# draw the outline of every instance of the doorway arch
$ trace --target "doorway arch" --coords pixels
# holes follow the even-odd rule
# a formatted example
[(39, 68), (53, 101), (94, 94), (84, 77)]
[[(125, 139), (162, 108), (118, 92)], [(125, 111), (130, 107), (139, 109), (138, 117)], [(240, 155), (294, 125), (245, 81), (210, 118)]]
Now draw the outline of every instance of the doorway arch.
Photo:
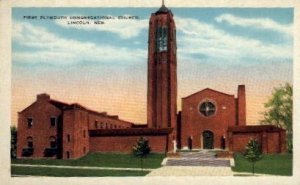
[(214, 135), (212, 131), (206, 130), (202, 133), (203, 139), (203, 149), (213, 149), (214, 147)]

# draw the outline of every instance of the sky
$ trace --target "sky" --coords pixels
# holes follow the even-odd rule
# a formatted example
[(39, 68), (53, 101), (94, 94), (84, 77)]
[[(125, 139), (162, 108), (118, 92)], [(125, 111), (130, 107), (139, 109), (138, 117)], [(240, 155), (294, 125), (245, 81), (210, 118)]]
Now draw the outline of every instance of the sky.
[[(13, 8), (12, 15), (13, 26), (12, 41), (12, 124), (17, 124), (17, 114), (36, 100), (36, 95), (42, 93), (49, 93), (52, 99), (70, 103), (77, 102), (89, 108), (100, 112), (105, 111), (112, 115), (118, 115), (122, 119), (137, 123), (146, 123), (148, 26), (151, 13), (155, 12), (159, 7), (152, 8)], [(292, 84), (293, 56), (293, 8), (175, 8), (169, 7), (174, 15), (177, 37), (178, 110), (181, 110), (181, 98), (189, 95), (208, 87), (229, 94), (237, 95), (237, 85), (242, 84), (246, 85), (247, 119), (247, 124), (257, 124), (262, 118), (261, 112), (265, 111), (264, 104), (271, 96), (273, 88), (287, 82)], [(94, 24), (94, 20), (88, 20), (91, 24), (67, 24), (79, 19), (70, 19), (74, 16), (86, 16), (111, 17), (115, 19), (101, 19), (103, 24)], [(65, 16), (67, 19), (50, 19), (46, 16)], [(132, 16), (136, 19), (118, 19), (119, 15), (126, 18)], [(37, 19), (29, 19), (28, 16), (37, 16)], [(44, 16), (45, 20), (39, 17)]]

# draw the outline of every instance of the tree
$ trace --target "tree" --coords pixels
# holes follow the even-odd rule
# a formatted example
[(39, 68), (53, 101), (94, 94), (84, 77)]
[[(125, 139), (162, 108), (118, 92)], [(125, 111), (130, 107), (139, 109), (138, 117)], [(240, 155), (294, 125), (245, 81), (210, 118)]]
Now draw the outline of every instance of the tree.
[(262, 158), (262, 154), (260, 148), (260, 147), (257, 141), (251, 138), (248, 142), (245, 148), (244, 157), (245, 158), (251, 163), (252, 163), (252, 172), (254, 175), (254, 169), (255, 163), (261, 159)]
[(17, 145), (17, 130), (15, 126), (11, 126), (10, 131), (11, 129), (11, 158), (16, 158), (17, 154), (16, 155)]
[(287, 133), (287, 148), (289, 152), (292, 152), (293, 146), (292, 142), (293, 134), (292, 117), (293, 105), (293, 101), (292, 97), (293, 93), (293, 89), (291, 85), (287, 82), (284, 86), (280, 86), (274, 89), (272, 96), (266, 104), (264, 105), (267, 110), (263, 113), (264, 118), (265, 119), (261, 120), (261, 124), (269, 124), (274, 125), (280, 128), (286, 129)]
[(150, 153), (151, 149), (149, 145), (149, 144), (148, 140), (142, 137), (140, 137), (137, 141), (134, 147), (133, 148), (133, 154), (138, 157), (140, 158), (140, 164), (142, 171), (143, 169), (143, 158), (147, 156)]

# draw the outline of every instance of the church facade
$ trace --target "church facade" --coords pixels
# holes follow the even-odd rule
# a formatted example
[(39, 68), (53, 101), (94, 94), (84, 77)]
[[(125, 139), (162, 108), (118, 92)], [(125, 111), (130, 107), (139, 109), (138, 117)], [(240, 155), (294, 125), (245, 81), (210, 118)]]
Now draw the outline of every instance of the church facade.
[(246, 144), (250, 138), (256, 139), (259, 143), (263, 152), (268, 153), (277, 153), (286, 152), (285, 135), (285, 130), (272, 126), (246, 126), (246, 85), (238, 85), (237, 97), (208, 88), (181, 99), (182, 103), (181, 111), (177, 113), (177, 61), (176, 28), (172, 12), (164, 4), (160, 9), (151, 15), (149, 23), (148, 62), (147, 115), (147, 125), (136, 125), (131, 122), (122, 120), (117, 115), (109, 115), (105, 112), (96, 112), (76, 103), (70, 104), (51, 99), (49, 94), (37, 94), (37, 100), (18, 114), (18, 129), (17, 158), (25, 157), (44, 158), (44, 157), (65, 159), (82, 157), (90, 152), (122, 152), (129, 153), (139, 137), (144, 137), (148, 139), (153, 152), (159, 152), (163, 153), (174, 152), (178, 149), (220, 149), (225, 151), (236, 152), (243, 151)]

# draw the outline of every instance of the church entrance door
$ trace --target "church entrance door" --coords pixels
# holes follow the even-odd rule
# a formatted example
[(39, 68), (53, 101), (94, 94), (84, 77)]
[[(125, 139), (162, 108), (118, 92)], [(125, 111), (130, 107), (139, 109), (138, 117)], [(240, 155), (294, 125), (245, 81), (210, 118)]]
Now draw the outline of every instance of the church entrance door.
[(203, 134), (203, 149), (213, 149), (214, 147), (214, 136), (213, 132), (209, 131), (204, 131)]

